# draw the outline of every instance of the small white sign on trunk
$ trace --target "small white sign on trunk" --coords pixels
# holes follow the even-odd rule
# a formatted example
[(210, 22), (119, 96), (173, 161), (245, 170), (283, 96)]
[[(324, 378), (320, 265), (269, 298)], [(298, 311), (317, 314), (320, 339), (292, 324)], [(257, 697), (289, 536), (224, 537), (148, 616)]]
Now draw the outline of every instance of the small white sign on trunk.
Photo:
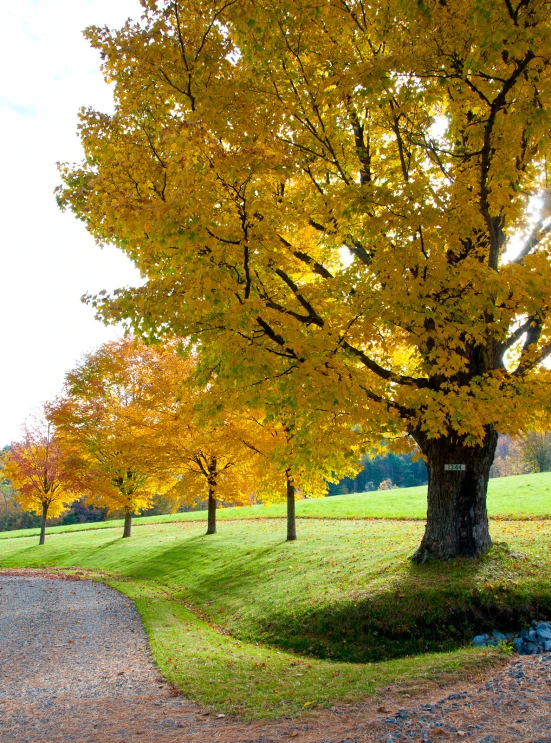
[(445, 464), (444, 466), (444, 470), (447, 471), (466, 471), (466, 465), (464, 464)]

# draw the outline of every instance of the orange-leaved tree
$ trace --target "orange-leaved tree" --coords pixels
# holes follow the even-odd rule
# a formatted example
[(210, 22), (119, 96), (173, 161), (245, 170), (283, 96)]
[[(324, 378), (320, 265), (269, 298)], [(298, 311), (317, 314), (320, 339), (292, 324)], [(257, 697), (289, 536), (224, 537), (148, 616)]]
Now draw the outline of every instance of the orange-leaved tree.
[(79, 476), (79, 461), (74, 449), (65, 445), (58, 437), (50, 422), (40, 416), (27, 422), (23, 427), (21, 441), (13, 442), (9, 449), (3, 451), (1, 457), (2, 474), (11, 484), (16, 494), (16, 499), (23, 510), (37, 513), (41, 518), (39, 545), (45, 544), (46, 519), (61, 515), (73, 501), (81, 495), (83, 484)]
[[(112, 242), (134, 259), (146, 280), (143, 286), (95, 300), (105, 318), (125, 319), (145, 336), (170, 332), (193, 339), (216, 358), (218, 376), (236, 376), (242, 384), (282, 384), (289, 399), (307, 386), (316, 391), (317, 406), (351, 411), (375, 443), (384, 437), (412, 436), (427, 461), (429, 480), (427, 526), (416, 560), (482, 555), (491, 545), (486, 507), (487, 482), (498, 435), (530, 427), (535, 414), (549, 412), (550, 371), (541, 363), (551, 354), (551, 211), (547, 175), (551, 125), (551, 30), (547, 3), (540, 0), (490, 3), (479, 0), (373, 0), (296, 0), (292, 3), (213, 0), (208, 6), (201, 0), (143, 0), (144, 17), (116, 31), (91, 27), (86, 35), (102, 55), (105, 77), (114, 83), (115, 113), (81, 112), (80, 133), (86, 156), (81, 165), (62, 167), (61, 206), (72, 208), (99, 242)], [(527, 209), (539, 194), (540, 210)]]
[[(251, 451), (242, 443), (240, 427), (227, 419), (218, 421), (210, 425), (181, 422), (172, 428), (172, 435), (169, 440), (165, 438), (165, 452), (170, 472), (177, 473), (178, 481), (169, 492), (182, 503), (193, 504), (207, 499), (207, 535), (215, 534), (217, 529), (217, 508), (219, 504), (233, 506), (250, 503), (254, 497), (256, 483), (255, 478), (256, 469), (251, 462)], [(163, 425), (163, 437), (171, 428)], [(153, 439), (157, 446), (162, 446), (158, 439)]]
[(151, 506), (154, 494), (161, 491), (166, 485), (160, 473), (150, 462), (146, 468), (137, 453), (143, 432), (133, 412), (140, 406), (143, 393), (143, 375), (149, 371), (154, 353), (131, 337), (105, 344), (96, 351), (87, 355), (77, 367), (67, 374), (63, 394), (49, 406), (48, 413), (62, 441), (79, 451), (81, 462), (81, 478), (88, 500), (113, 510), (122, 510), (124, 514), (123, 538), (130, 537), (133, 515)]
[(139, 402), (125, 411), (131, 426), (142, 431), (140, 440), (136, 442), (135, 453), (144, 465), (164, 475), (165, 479), (173, 483), (166, 495), (178, 504), (194, 505), (202, 501), (207, 500), (208, 518), (207, 535), (216, 533), (217, 504), (236, 505), (250, 502), (255, 488), (254, 476), (255, 472), (254, 461), (259, 455), (243, 443), (252, 422), (236, 408), (230, 408), (221, 402), (216, 384), (201, 385), (196, 380), (196, 359), (191, 355), (181, 355), (176, 340), (148, 349), (149, 366), (140, 377), (141, 392)]

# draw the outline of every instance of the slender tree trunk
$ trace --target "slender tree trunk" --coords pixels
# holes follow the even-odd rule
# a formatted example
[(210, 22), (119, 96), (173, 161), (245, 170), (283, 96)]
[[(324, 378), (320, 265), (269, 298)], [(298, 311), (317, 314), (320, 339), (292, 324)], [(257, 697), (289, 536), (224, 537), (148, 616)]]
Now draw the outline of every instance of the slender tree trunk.
[[(486, 504), (486, 497), (490, 468), (492, 464), (497, 443), (498, 435), (493, 429), (488, 429), (483, 445), (472, 447), (466, 446), (464, 442), (450, 438), (428, 439), (422, 433), (416, 434), (415, 438), (426, 458), (428, 471), (428, 503), (426, 529), (420, 546), (413, 556), (414, 562), (423, 563), (432, 559), (448, 560), (460, 556), (478, 558), (491, 547)], [(464, 465), (465, 469), (450, 469), (449, 465)]]
[(125, 511), (124, 521), (123, 538), (128, 538), (131, 536), (132, 520), (133, 515), (131, 508), (126, 508)]
[(47, 515), (49, 504), (43, 502), (42, 506), (41, 525), (39, 543), (39, 545), (45, 545), (45, 535)]
[(215, 496), (215, 490), (209, 487), (208, 502), (208, 525), (206, 534), (208, 535), (216, 533), (216, 512), (217, 502)]
[(216, 495), (216, 487), (217, 475), (216, 460), (214, 459), (209, 466), (208, 487), (208, 518), (207, 535), (216, 534), (216, 510), (217, 506)]
[(286, 472), (287, 503), (287, 541), (293, 541), (297, 540), (295, 510), (295, 488), (289, 468)]

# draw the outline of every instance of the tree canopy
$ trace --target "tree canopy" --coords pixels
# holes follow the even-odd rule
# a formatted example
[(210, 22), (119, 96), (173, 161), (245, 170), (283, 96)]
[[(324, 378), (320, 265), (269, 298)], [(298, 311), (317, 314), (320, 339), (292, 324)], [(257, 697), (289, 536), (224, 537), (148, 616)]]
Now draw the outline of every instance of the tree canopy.
[[(144, 18), (119, 30), (88, 28), (87, 37), (101, 53), (105, 78), (114, 84), (115, 112), (111, 115), (85, 108), (79, 126), (86, 159), (79, 165), (63, 166), (59, 202), (81, 218), (98, 241), (114, 243), (132, 258), (146, 279), (145, 285), (94, 300), (105, 319), (125, 319), (147, 338), (171, 332), (202, 346), (203, 362), (260, 397), (273, 387), (312, 409), (348, 411), (372, 438), (413, 436), (427, 461), (429, 474), (427, 531), (417, 559), (482, 554), (490, 545), (484, 497), (498, 431), (511, 434), (549, 412), (549, 370), (541, 364), (551, 352), (549, 230), (547, 155), (551, 125), (550, 24), (545, 0), (488, 3), (484, 0), (379, 0), (368, 5), (360, 0), (298, 0), (294, 2), (143, 0)], [(464, 464), (464, 471), (446, 471), (448, 464)], [(515, 257), (507, 251), (514, 239), (519, 244)], [(539, 209), (529, 209), (539, 195)]]
[(144, 357), (153, 356), (153, 352), (129, 338), (104, 344), (96, 351), (89, 354), (67, 375), (63, 394), (48, 406), (48, 416), (55, 424), (58, 435), (65, 446), (77, 451), (80, 460), (81, 492), (86, 494), (88, 500), (111, 510), (123, 510), (125, 515), (124, 537), (130, 537), (132, 515), (152, 505), (153, 494), (162, 490), (163, 480), (159, 470), (150, 464), (145, 468), (139, 457), (138, 449), (142, 430), (134, 415), (146, 392), (145, 375), (151, 372), (151, 366)]
[(78, 459), (74, 450), (63, 446), (50, 423), (43, 416), (29, 419), (22, 429), (22, 439), (0, 453), (2, 478), (8, 480), (15, 492), (16, 500), (24, 511), (35, 513), (41, 517), (41, 526), (39, 544), (45, 544), (45, 530), (47, 517), (57, 517), (64, 512), (82, 490), (82, 483), (79, 476)]

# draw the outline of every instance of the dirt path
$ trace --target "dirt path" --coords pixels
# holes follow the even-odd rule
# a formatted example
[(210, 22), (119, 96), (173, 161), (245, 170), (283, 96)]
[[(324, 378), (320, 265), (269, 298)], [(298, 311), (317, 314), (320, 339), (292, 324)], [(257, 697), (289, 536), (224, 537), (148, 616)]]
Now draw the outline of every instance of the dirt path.
[(422, 699), (407, 698), (402, 690), (392, 690), (360, 707), (337, 706), (330, 712), (315, 712), (300, 721), (282, 720), (274, 724), (246, 723), (217, 718), (196, 704), (174, 695), (153, 666), (141, 621), (131, 601), (112, 590), (93, 582), (0, 575), (0, 743), (188, 743), (266, 743), (291, 739), (303, 743), (415, 743), (465, 739), (477, 743), (551, 743), (551, 656), (515, 660), (490, 678), (453, 689), (428, 684)]

